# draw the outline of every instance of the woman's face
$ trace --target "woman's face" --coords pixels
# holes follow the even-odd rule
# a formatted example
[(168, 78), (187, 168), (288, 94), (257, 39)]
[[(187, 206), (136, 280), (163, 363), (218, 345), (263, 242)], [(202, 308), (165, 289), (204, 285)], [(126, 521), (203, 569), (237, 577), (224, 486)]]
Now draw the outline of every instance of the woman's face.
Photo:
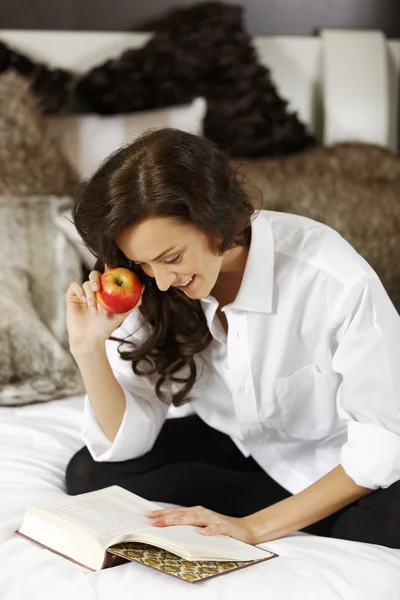
[(218, 254), (218, 243), (216, 239), (215, 248), (211, 247), (209, 238), (192, 224), (184, 224), (173, 218), (151, 218), (136, 226), (124, 230), (116, 240), (117, 245), (127, 258), (139, 265), (148, 276), (155, 278), (158, 288), (162, 291), (168, 290), (170, 286), (177, 287), (192, 299), (199, 299), (207, 297), (215, 285), (223, 263), (223, 257)]

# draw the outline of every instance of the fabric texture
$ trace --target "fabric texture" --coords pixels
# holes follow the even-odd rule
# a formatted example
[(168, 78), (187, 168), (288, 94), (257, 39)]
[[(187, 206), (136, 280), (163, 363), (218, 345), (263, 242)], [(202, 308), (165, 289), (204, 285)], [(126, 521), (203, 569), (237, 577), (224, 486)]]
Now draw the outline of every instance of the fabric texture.
[(78, 181), (57, 147), (46, 135), (43, 119), (29, 87), (29, 82), (13, 72), (9, 71), (0, 77), (0, 135), (3, 142), (0, 146), (0, 259), (2, 266), (0, 277), (0, 356), (0, 405), (17, 405), (48, 400), (81, 392), (83, 385), (76, 365), (68, 350), (65, 305), (65, 294), (72, 280), (80, 280), (81, 268), (78, 254), (62, 232), (55, 224), (55, 219), (72, 204), (71, 194), (76, 193)]
[(29, 81), (12, 70), (8, 71), (0, 76), (0, 194), (29, 195), (37, 195), (50, 194), (75, 196), (79, 186), (79, 180), (71, 167), (61, 152), (57, 144), (46, 132), (46, 124), (39, 107), (38, 100), (31, 91)]
[(340, 233), (367, 261), (377, 273), (396, 308), (400, 313), (400, 158), (388, 150), (375, 145), (358, 143), (344, 143), (325, 148), (317, 148), (289, 157), (267, 160), (246, 160), (234, 163), (244, 177), (244, 186), (256, 207), (302, 215), (326, 224)]
[(197, 134), (202, 133), (206, 105), (204, 98), (197, 98), (187, 105), (121, 115), (103, 116), (88, 114), (50, 116), (46, 120), (49, 133), (61, 146), (63, 153), (82, 180), (90, 177), (93, 173), (108, 156), (123, 146), (131, 142), (147, 130), (165, 127), (172, 127)]
[(67, 105), (69, 101), (72, 81), (72, 74), (63, 69), (50, 68), (44, 64), (36, 61), (29, 57), (15, 50), (4, 43), (0, 41), (0, 74), (12, 70), (29, 79), (32, 92), (37, 96), (41, 110), (46, 113), (52, 113), (57, 112)]
[(250, 38), (243, 25), (243, 9), (237, 5), (211, 2), (175, 12), (143, 48), (127, 50), (121, 56), (95, 67), (84, 76), (77, 85), (77, 93), (92, 110), (105, 114), (123, 113), (186, 103), (198, 96), (206, 97), (207, 105), (204, 133), (231, 156), (274, 156), (292, 153), (313, 145), (314, 141), (296, 115), (287, 110), (287, 104), (277, 91), (268, 70), (259, 62)]

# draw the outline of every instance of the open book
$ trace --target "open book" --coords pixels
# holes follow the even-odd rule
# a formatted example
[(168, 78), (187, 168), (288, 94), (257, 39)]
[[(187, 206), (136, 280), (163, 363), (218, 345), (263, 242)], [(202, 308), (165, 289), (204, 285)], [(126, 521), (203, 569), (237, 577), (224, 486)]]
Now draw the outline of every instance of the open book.
[(194, 582), (275, 557), (274, 553), (223, 535), (202, 536), (199, 532), (201, 527), (185, 526), (153, 527), (144, 513), (161, 507), (118, 486), (112, 486), (105, 489), (75, 496), (65, 496), (37, 507), (28, 507), (18, 533), (64, 557), (92, 570), (106, 568), (129, 560), (140, 562), (190, 582)]

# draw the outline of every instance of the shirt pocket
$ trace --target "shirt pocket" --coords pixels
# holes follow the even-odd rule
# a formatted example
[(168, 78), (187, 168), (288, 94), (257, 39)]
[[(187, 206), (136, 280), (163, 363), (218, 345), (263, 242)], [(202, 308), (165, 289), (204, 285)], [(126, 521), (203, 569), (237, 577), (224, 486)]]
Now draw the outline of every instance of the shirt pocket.
[(336, 406), (336, 399), (339, 382), (339, 375), (333, 371), (321, 372), (315, 364), (307, 364), (288, 377), (277, 379), (275, 383), (275, 391), (281, 414), (282, 425), (287, 434), (294, 438), (309, 439), (317, 439), (322, 438), (335, 429), (338, 424), (338, 416)]

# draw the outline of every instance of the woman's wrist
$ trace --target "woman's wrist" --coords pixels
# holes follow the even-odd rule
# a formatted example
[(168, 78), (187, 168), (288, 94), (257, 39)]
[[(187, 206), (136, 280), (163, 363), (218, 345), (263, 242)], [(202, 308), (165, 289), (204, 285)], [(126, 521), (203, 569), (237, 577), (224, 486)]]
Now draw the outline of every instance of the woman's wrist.
[(269, 541), (278, 537), (269, 526), (273, 523), (273, 519), (268, 517), (268, 510), (272, 507), (268, 507), (261, 512), (264, 514), (257, 513), (246, 516), (242, 519), (245, 527), (248, 533), (248, 538), (247, 543), (254, 545)]
[(76, 359), (80, 357), (83, 357), (97, 353), (101, 353), (105, 351), (105, 345), (106, 339), (102, 338), (97, 338), (95, 339), (87, 339), (83, 341), (75, 341), (70, 339), (69, 344), (70, 351), (73, 357)]

